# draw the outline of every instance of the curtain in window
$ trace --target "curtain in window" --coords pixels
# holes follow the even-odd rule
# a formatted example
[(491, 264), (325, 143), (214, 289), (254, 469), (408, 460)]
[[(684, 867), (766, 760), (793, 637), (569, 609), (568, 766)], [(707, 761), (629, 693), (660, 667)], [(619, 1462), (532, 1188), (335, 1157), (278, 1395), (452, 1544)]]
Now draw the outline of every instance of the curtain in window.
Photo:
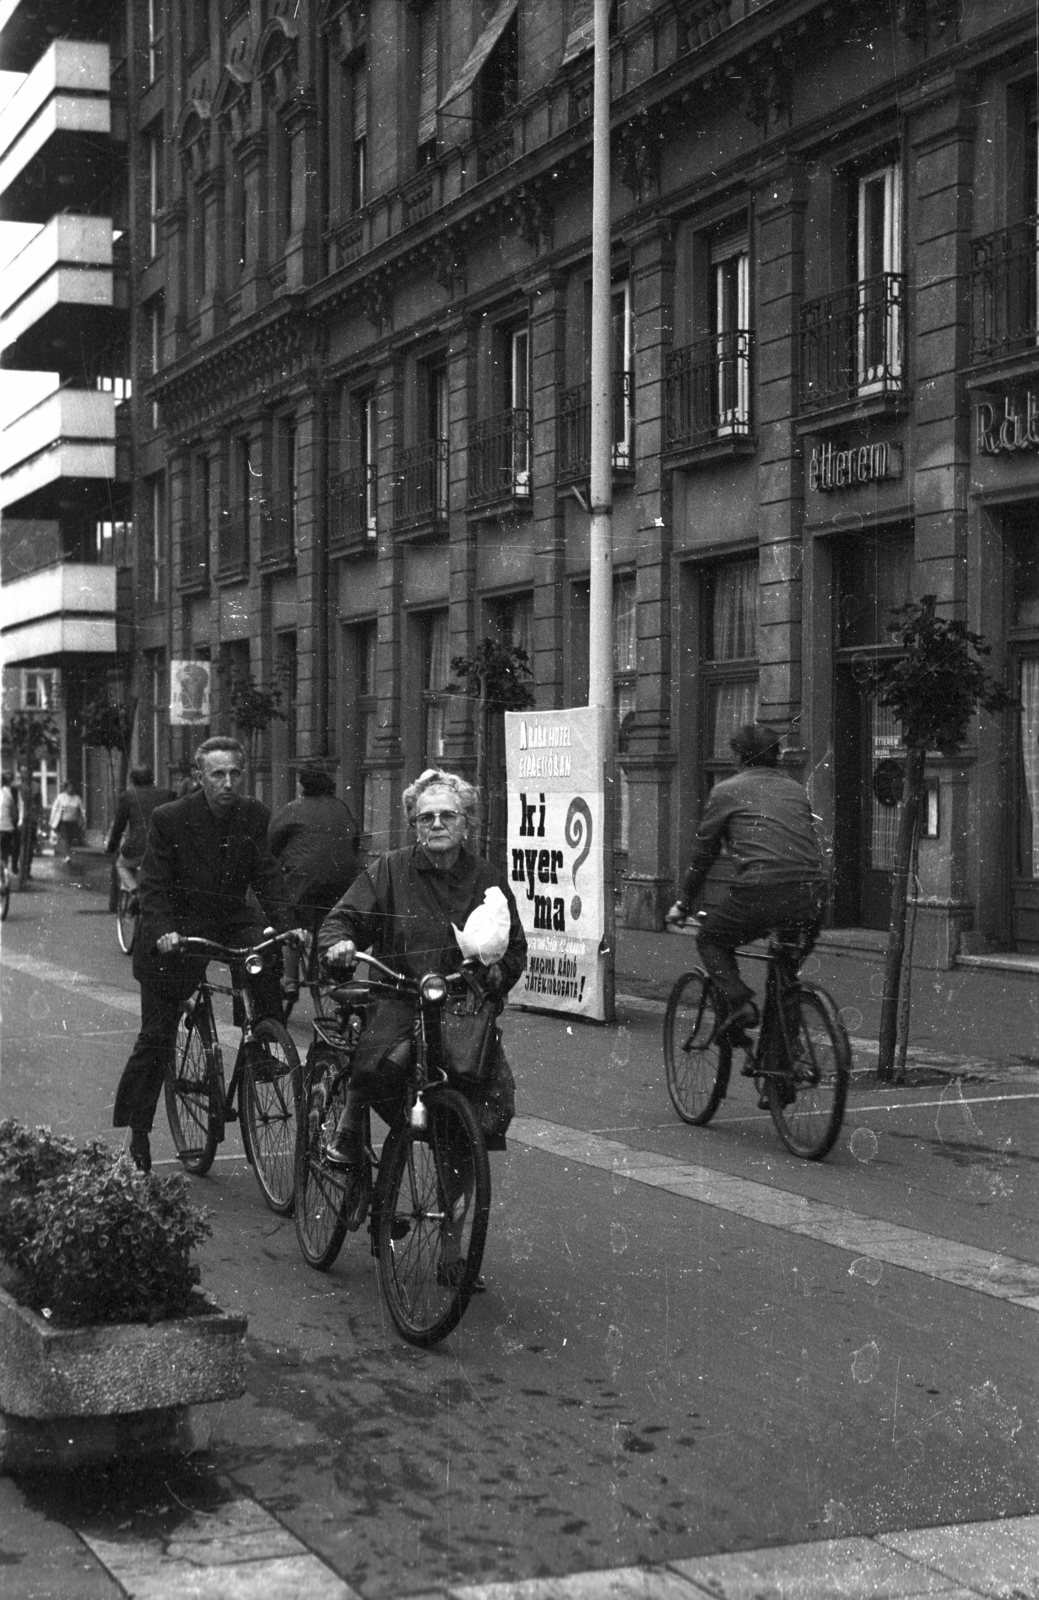
[(757, 653), (758, 566), (756, 560), (729, 564), (719, 570), (714, 583), (712, 617), (712, 656), (715, 661), (753, 658)]
[(712, 759), (732, 763), (734, 759), (730, 741), (740, 727), (757, 719), (758, 687), (756, 680), (717, 683), (709, 687), (710, 720), (713, 731), (709, 747)]
[[(615, 579), (613, 594), (613, 632), (614, 644), (613, 665), (615, 674), (634, 674), (637, 668), (637, 636), (636, 577), (632, 574)], [(616, 682), (614, 691), (616, 743), (618, 756), (626, 752), (629, 729), (635, 713), (636, 689), (634, 681)], [(630, 800), (628, 779), (622, 768), (618, 766), (614, 831), (615, 850), (627, 851), (629, 847), (630, 823)]]
[(1021, 661), (1020, 684), (1021, 711), (1020, 716), (1020, 733), (1024, 787), (1021, 804), (1030, 816), (1030, 859), (1022, 859), (1020, 865), (1022, 874), (1034, 878), (1039, 877), (1039, 657)]
[(636, 582), (634, 574), (617, 579), (614, 584), (613, 602), (614, 673), (635, 672), (637, 664), (636, 599)]
[[(894, 869), (896, 841), (902, 812), (902, 804), (882, 805), (875, 795), (871, 783), (866, 799), (869, 809), (870, 869), (882, 872), (890, 872)], [(871, 742), (874, 769), (881, 760), (897, 759), (904, 754), (900, 736), (900, 725), (892, 711), (873, 702), (871, 709)]]

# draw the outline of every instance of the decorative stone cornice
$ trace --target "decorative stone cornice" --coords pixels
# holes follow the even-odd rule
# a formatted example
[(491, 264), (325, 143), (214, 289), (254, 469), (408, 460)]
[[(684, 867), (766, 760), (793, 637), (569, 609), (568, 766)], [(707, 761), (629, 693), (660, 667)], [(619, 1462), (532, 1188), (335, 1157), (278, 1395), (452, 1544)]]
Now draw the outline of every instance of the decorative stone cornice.
[(322, 325), (298, 305), (289, 305), (278, 316), (224, 338), (209, 346), (203, 355), (191, 357), (163, 371), (147, 384), (147, 399), (158, 401), (164, 424), (174, 436), (185, 436), (241, 412), (242, 407), (255, 399), (256, 393), (268, 390), (283, 392), (287, 383), (302, 382), (312, 387), (318, 376), (324, 335)]

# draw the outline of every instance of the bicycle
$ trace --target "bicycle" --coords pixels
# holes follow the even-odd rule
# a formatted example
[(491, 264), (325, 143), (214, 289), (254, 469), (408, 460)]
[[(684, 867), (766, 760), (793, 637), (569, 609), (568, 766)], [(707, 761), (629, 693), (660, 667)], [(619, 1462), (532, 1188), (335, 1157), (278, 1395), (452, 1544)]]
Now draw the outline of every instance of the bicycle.
[(139, 932), (141, 912), (138, 891), (120, 887), (117, 896), (116, 910), (118, 943), (124, 954), (131, 956)]
[(284, 994), (284, 1017), (287, 1024), (303, 989), (307, 989), (311, 996), (315, 1016), (320, 1016), (322, 1009), (323, 983), (316, 925), (312, 922), (307, 928), (304, 942), (301, 948), (299, 968), (299, 988), (297, 992)]
[(9, 911), (11, 891), (11, 876), (7, 862), (0, 860), (0, 922), (5, 921)]
[[(841, 1129), (850, 1079), (850, 1044), (833, 999), (821, 986), (800, 980), (799, 969), (810, 947), (772, 935), (765, 956), (745, 951), (741, 953), (766, 962), (765, 994), (758, 1040), (744, 1047), (743, 1075), (753, 1078), (760, 1097), (767, 1097), (769, 1111), (780, 1139), (790, 1152), (809, 1160), (823, 1159), (833, 1147)], [(726, 1095), (732, 1063), (733, 1044), (718, 1033), (727, 1011), (725, 998), (705, 971), (695, 968), (679, 977), (669, 995), (664, 1018), (663, 1039), (667, 1087), (676, 1112), (688, 1124), (707, 1125)]]
[[(291, 933), (271, 937), (252, 947), (234, 948), (196, 937), (182, 938), (178, 951), (224, 962), (232, 967), (231, 985), (215, 983), (206, 974), (183, 1008), (164, 1086), (167, 1115), (178, 1156), (186, 1170), (200, 1177), (210, 1169), (227, 1123), (240, 1119), (243, 1145), (265, 1202), (274, 1213), (288, 1215), (293, 1205), (296, 1114), (301, 1068), (297, 1050), (283, 1023), (272, 1017), (257, 1017), (249, 987), (235, 976), (236, 968), (252, 978), (262, 972), (272, 950), (293, 938)], [(232, 996), (235, 1022), (242, 1031), (230, 1085), (226, 1089), (221, 1046), (218, 1039), (212, 1000), (214, 992)]]
[[(372, 955), (355, 957), (380, 975), (364, 984), (354, 981), (332, 987), (329, 997), (336, 1012), (315, 1018), (313, 1040), (305, 1062), (297, 1128), (295, 1228), (304, 1260), (323, 1271), (335, 1261), (348, 1231), (357, 1231), (367, 1217), (381, 1290), (395, 1328), (407, 1342), (426, 1348), (439, 1342), (457, 1326), (477, 1286), (487, 1234), (491, 1195), (489, 1159), (483, 1134), (468, 1101), (450, 1082), (443, 1060), (440, 1021), (451, 980), (433, 972), (416, 981), (396, 973)], [(405, 995), (415, 1003), (412, 1036), (398, 1058), (406, 1075), (398, 1108), (379, 1156), (372, 1149), (370, 1114), (366, 1109), (363, 1136), (364, 1158), (357, 1173), (345, 1174), (326, 1160), (326, 1150), (337, 1126), (369, 1002), (381, 994)]]

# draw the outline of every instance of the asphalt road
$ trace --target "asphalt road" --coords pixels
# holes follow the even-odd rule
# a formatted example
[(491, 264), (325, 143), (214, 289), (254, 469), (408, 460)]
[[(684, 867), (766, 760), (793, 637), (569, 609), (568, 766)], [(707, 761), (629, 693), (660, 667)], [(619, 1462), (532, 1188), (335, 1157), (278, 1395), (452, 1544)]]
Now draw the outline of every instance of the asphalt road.
[[(218, 1301), (250, 1315), (247, 1394), (221, 1413), (212, 1459), (191, 1482), (202, 1496), (206, 1472), (219, 1472), (269, 1510), (368, 1600), (461, 1582), (515, 1579), (679, 1559), (726, 1550), (1022, 1514), (1039, 1507), (1037, 1139), (1039, 1076), (1023, 1071), (896, 1090), (857, 1085), (842, 1138), (827, 1163), (807, 1166), (786, 1155), (742, 1082), (708, 1130), (687, 1129), (673, 1117), (662, 1082), (658, 1010), (622, 1005), (620, 1025), (602, 1029), (529, 1014), (510, 1015), (506, 1043), (519, 1083), (519, 1118), (507, 1155), (492, 1158), (494, 1208), (485, 1265), (488, 1287), (444, 1346), (425, 1354), (402, 1345), (384, 1315), (365, 1234), (351, 1236), (331, 1273), (318, 1275), (301, 1263), (292, 1224), (265, 1211), (232, 1129), (211, 1177), (192, 1184), (211, 1211), (215, 1235), (202, 1253), (204, 1285)], [(100, 895), (54, 888), (15, 898), (3, 931), (1, 1112), (80, 1136), (116, 1137), (108, 1125), (114, 1085), (135, 1033), (135, 986)], [(153, 1146), (159, 1161), (173, 1157), (161, 1110)], [(101, 1497), (96, 1515), (116, 1519), (127, 1509)]]

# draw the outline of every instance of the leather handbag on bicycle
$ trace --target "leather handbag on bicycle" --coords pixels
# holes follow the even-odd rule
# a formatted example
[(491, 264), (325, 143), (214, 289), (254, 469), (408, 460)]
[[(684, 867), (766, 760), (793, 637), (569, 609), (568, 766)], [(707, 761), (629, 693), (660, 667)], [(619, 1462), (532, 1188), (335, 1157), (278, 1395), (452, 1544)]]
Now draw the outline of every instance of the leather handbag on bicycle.
[(485, 993), (475, 975), (463, 966), (464, 990), (445, 1004), (441, 1020), (445, 1064), (451, 1078), (467, 1084), (483, 1083), (490, 1071), (496, 1043), (496, 1020), (503, 1007), (498, 995)]

